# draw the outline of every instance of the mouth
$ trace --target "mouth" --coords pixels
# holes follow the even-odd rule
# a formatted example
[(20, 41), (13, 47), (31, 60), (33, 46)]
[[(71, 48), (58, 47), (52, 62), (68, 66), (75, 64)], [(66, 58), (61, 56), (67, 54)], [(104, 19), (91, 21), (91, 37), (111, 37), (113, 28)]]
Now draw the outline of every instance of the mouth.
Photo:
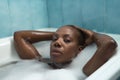
[(54, 57), (58, 57), (62, 55), (62, 52), (60, 50), (54, 49), (51, 51), (51, 56)]

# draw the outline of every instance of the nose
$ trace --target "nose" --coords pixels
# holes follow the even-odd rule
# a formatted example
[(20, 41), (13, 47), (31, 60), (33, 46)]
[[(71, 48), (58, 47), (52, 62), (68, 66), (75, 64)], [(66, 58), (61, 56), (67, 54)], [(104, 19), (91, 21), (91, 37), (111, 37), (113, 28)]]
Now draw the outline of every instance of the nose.
[(60, 48), (61, 47), (61, 43), (59, 39), (55, 41), (53, 45), (55, 47)]

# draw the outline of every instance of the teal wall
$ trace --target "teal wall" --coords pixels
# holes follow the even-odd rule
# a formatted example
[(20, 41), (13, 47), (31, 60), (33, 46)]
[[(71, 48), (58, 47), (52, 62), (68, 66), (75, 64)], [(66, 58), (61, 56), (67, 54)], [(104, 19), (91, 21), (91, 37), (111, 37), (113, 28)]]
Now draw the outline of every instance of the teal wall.
[(49, 10), (48, 8), (49, 15), (48, 13), (49, 17), (49, 26), (56, 27), (67, 24), (73, 24), (84, 27), (84, 28), (100, 31), (105, 32), (116, 33), (120, 33), (120, 26), (119, 28), (120, 24), (120, 0), (48, 0), (48, 4)]
[(0, 0), (0, 38), (10, 36), (12, 35), (14, 31), (18, 30), (31, 29), (35, 29), (45, 27), (49, 26), (48, 25), (48, 16), (47, 11), (46, 0)]
[(119, 10), (120, 4), (120, 0), (0, 0), (0, 38), (1, 38), (13, 35), (13, 32), (17, 30), (32, 29), (36, 29), (50, 27), (59, 27), (63, 25), (70, 24), (72, 24), (80, 26), (88, 29), (105, 32), (114, 33), (120, 33), (120, 26), (119, 28), (120, 22), (120, 8)]

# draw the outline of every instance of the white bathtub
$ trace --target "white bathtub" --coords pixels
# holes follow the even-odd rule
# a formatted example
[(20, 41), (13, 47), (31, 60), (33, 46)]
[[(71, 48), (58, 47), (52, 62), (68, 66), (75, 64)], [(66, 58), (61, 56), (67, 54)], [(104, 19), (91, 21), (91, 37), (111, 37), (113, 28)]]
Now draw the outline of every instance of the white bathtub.
[[(90, 76), (85, 79), (86, 80), (115, 80), (120, 76), (119, 72), (120, 74), (120, 35), (114, 34), (110, 34), (106, 33), (111, 36), (117, 41), (118, 45), (118, 47), (115, 55), (107, 62), (97, 70)], [(6, 37), (8, 38), (4, 38), (0, 39), (0, 68), (4, 67), (14, 62), (20, 61), (21, 60), (17, 54), (17, 53), (14, 48), (13, 41), (13, 37)], [(46, 30), (53, 31), (57, 29), (53, 29), (49, 28), (51, 29), (41, 29), (39, 30), (48, 31)], [(39, 45), (35, 44), (35, 45), (39, 50)], [(43, 43), (42, 43), (43, 45), (45, 44)]]

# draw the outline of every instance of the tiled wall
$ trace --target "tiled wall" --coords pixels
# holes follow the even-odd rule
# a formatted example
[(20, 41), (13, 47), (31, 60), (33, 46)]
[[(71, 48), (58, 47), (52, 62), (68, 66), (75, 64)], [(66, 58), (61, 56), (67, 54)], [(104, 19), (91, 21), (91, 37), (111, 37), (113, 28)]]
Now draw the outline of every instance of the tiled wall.
[(67, 24), (73, 24), (84, 27), (84, 28), (100, 31), (105, 32), (116, 33), (120, 33), (120, 7), (119, 3), (120, 5), (120, 0), (48, 0), (49, 14), (49, 25), (53, 27), (56, 27)]
[(0, 38), (10, 36), (12, 35), (14, 31), (18, 30), (29, 29), (35, 29), (47, 27), (59, 27), (66, 24), (74, 24), (88, 29), (100, 31), (105, 32), (116, 33), (120, 33), (120, 26), (119, 28), (120, 22), (120, 0), (0, 0)]
[(35, 29), (43, 27), (47, 27), (48, 25), (48, 17), (47, 13), (46, 0), (0, 0), (0, 35), (1, 39), (3, 37), (10, 36), (12, 35), (14, 31), (18, 30), (31, 29)]

